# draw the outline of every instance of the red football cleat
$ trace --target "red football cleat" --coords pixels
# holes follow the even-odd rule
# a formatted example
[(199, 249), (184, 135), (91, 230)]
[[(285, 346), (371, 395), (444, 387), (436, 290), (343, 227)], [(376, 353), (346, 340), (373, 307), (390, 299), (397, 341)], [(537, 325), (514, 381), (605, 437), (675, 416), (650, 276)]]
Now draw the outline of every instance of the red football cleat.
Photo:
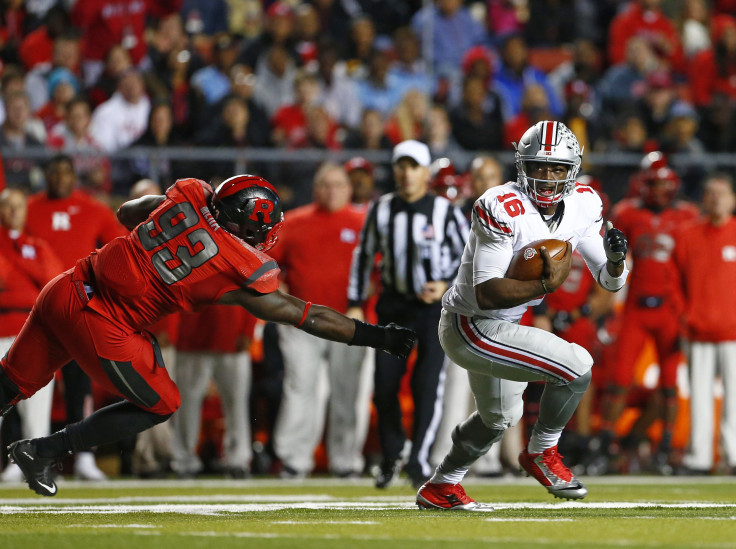
[(482, 505), (467, 496), (463, 488), (460, 484), (451, 484), (447, 483), (439, 484), (434, 484), (427, 482), (419, 489), (416, 499), (417, 506), (421, 509), (444, 510), (492, 510), (491, 507)]
[(557, 451), (557, 445), (540, 453), (530, 454), (526, 448), (519, 454), (519, 462), (522, 468), (542, 484), (552, 494), (556, 497), (570, 499), (582, 499), (588, 494), (587, 489), (562, 462), (562, 456)]

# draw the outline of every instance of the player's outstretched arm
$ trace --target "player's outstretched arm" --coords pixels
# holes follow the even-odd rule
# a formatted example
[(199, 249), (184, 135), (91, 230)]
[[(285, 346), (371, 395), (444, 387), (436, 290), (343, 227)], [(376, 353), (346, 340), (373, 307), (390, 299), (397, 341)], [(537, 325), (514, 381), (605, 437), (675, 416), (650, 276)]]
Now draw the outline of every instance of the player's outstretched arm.
[(414, 346), (417, 335), (411, 330), (391, 324), (384, 326), (371, 325), (348, 317), (328, 307), (309, 303), (278, 290), (267, 294), (263, 294), (244, 289), (227, 293), (220, 299), (220, 303), (232, 305), (240, 305), (259, 318), (268, 321), (295, 326), (315, 336), (352, 345), (367, 346), (373, 347), (401, 357), (406, 357)]
[(117, 218), (127, 229), (131, 230), (147, 219), (151, 212), (157, 208), (166, 198), (164, 195), (147, 195), (136, 199), (128, 201), (121, 205), (117, 212)]

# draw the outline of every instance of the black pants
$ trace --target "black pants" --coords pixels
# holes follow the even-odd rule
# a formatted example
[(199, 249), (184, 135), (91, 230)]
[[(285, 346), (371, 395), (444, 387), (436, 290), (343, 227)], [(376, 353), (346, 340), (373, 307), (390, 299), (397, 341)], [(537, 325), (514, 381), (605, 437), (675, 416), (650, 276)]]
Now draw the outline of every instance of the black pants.
[[(441, 310), (441, 303), (430, 305), (407, 303), (387, 311), (379, 302), (377, 309), (380, 325), (393, 322), (416, 331), (418, 335), (418, 353), (410, 382), (411, 391), (414, 405), (412, 449), (405, 469), (412, 478), (416, 479), (429, 476), (432, 472), (428, 458), (439, 424), (442, 408), (442, 395), (444, 391), (444, 352), (439, 343), (438, 327)], [(407, 364), (405, 360), (377, 350), (375, 364), (375, 375), (374, 402), (377, 412), (379, 438), (384, 461), (389, 462), (397, 460), (407, 438), (402, 423), (402, 413), (398, 396), (402, 379), (407, 371)]]

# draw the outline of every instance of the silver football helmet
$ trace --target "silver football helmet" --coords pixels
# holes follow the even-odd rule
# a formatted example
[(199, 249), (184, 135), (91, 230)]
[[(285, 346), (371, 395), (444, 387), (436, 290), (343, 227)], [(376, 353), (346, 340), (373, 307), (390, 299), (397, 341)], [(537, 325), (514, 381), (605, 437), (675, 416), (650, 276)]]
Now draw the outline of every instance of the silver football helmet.
[[(515, 156), (518, 184), (531, 200), (543, 208), (556, 204), (573, 192), (577, 175), (581, 167), (582, 152), (577, 139), (570, 129), (560, 122), (554, 121), (541, 121), (529, 128), (523, 135), (518, 144), (514, 143), (516, 151)], [(543, 162), (557, 164), (562, 164), (568, 166), (567, 177), (559, 181), (555, 180), (535, 179), (527, 175), (527, 166), (528, 162)], [(543, 184), (556, 183), (553, 192), (540, 192), (538, 185)]]

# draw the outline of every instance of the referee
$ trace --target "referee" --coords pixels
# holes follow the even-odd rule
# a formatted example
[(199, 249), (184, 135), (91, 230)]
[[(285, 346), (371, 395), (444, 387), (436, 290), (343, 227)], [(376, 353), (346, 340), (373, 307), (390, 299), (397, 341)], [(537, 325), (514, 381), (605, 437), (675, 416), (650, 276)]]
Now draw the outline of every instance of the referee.
[[(392, 158), (393, 172), (397, 190), (381, 197), (371, 206), (362, 230), (360, 243), (354, 253), (348, 292), (350, 306), (347, 315), (362, 319), (361, 305), (366, 298), (370, 275), (378, 253), (381, 257), (380, 266), (381, 289), (376, 306), (379, 323), (384, 324), (392, 322), (415, 330), (418, 335), (418, 352), (411, 379), (411, 390), (414, 403), (413, 436), (409, 445), (402, 424), (402, 413), (398, 396), (402, 379), (407, 370), (406, 360), (376, 352), (374, 402), (377, 411), (379, 439), (383, 457), (376, 479), (376, 487), (385, 488), (394, 480), (405, 463), (405, 469), (416, 487), (420, 487), (432, 473), (428, 458), (441, 419), (445, 356), (439, 343), (437, 329), (440, 317), (442, 296), (457, 273), (468, 232), (467, 222), (461, 212), (446, 199), (429, 194), (431, 152), (425, 144), (409, 139), (395, 146)], [(405, 448), (411, 448), (406, 462)]]

